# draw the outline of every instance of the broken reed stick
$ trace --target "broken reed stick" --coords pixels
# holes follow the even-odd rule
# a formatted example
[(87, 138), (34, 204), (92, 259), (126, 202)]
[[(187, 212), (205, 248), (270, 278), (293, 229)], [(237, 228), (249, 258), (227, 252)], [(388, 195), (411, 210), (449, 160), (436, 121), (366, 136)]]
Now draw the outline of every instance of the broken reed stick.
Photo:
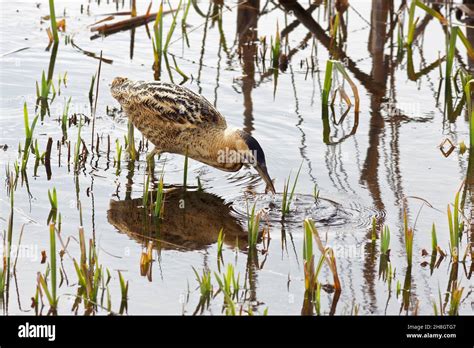
[(47, 180), (50, 180), (51, 178), (52, 173), (51, 168), (51, 152), (52, 148), (53, 140), (50, 136), (48, 139), (45, 156), (45, 167), (47, 175)]
[[(103, 35), (107, 35), (115, 33), (119, 31), (131, 29), (148, 23), (156, 19), (157, 13), (152, 13), (130, 18), (110, 24), (105, 24), (98, 26), (91, 27), (91, 32), (97, 32)], [(175, 12), (177, 9), (171, 10), (163, 11), (163, 15)]]
[(98, 68), (96, 84), (96, 91), (94, 104), (93, 108), (92, 119), (92, 135), (91, 148), (93, 154), (94, 144), (95, 126), (96, 112), (99, 89), (100, 79), (102, 60), (102, 50), (100, 53), (99, 67)]

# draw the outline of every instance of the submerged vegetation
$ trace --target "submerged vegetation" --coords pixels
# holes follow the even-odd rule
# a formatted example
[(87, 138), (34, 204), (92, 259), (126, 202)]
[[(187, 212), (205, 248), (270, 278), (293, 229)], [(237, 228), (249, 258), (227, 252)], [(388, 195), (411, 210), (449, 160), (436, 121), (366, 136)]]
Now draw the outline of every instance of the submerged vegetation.
[[(438, 4), (418, 0), (367, 5), (336, 1), (247, 3), (227, 4), (217, 2), (153, 1), (145, 6), (132, 0), (130, 8), (117, 2), (81, 4), (80, 15), (66, 5), (58, 22), (55, 11), (64, 4), (49, 0), (49, 15), (41, 17), (50, 38), (46, 52), (49, 57), (48, 67), (34, 67), (43, 74), (36, 84), (36, 98), (17, 105), (14, 121), (0, 121), (0, 126), (15, 132), (0, 143), (0, 158), (5, 165), (5, 212), (0, 218), (3, 234), (0, 271), (0, 302), (6, 314), (12, 312), (11, 288), (15, 285), (20, 311), (25, 312), (24, 300), (31, 298), (33, 314), (137, 314), (137, 303), (152, 290), (151, 310), (176, 311), (176, 301), (171, 301), (187, 281), (188, 291), (178, 296), (183, 313), (245, 315), (288, 312), (315, 315), (393, 313), (449, 315), (468, 313), (469, 283), (472, 276), (472, 228), (474, 132), (473, 82), (474, 56), (472, 28), (451, 19), (458, 10), (452, 3)], [(174, 83), (174, 76), (227, 112), (232, 123), (238, 123), (234, 117), (244, 113), (244, 131), (257, 134), (270, 144), (266, 163), (283, 187), (281, 194), (263, 194), (251, 166), (235, 174), (221, 173), (213, 185), (214, 173), (185, 156), (177, 163), (156, 157), (152, 146), (111, 102), (108, 90), (112, 77), (133, 75)], [(92, 33), (89, 52), (78, 46), (80, 32), (66, 32), (65, 20), (75, 29), (77, 16), (87, 18)], [(428, 25), (437, 26), (446, 43), (436, 54), (425, 52)], [(92, 61), (64, 72), (66, 47)], [(21, 257), (22, 231), (41, 258), (37, 263)], [(358, 41), (365, 30), (369, 31), (368, 56), (361, 55)], [(446, 194), (460, 181), (464, 183), (445, 210)], [(415, 87), (421, 98), (411, 102), (415, 112), (404, 110), (403, 98), (413, 98)], [(440, 134), (421, 133), (424, 127), (439, 121)], [(115, 51), (130, 39), (130, 59)], [(427, 156), (434, 171), (424, 171), (418, 156)], [(408, 197), (431, 211), (414, 213), (415, 206)], [(442, 139), (442, 155), (430, 149)], [(410, 172), (412, 162), (401, 148), (414, 158), (417, 172)], [(115, 217), (112, 201), (124, 205)], [(348, 23), (357, 15), (361, 30)], [(418, 281), (426, 266), (426, 285)], [(423, 105), (434, 95), (432, 109)], [(236, 12), (237, 26), (229, 24)], [(408, 196), (408, 190), (423, 197)], [(28, 157), (35, 156), (34, 168)]]

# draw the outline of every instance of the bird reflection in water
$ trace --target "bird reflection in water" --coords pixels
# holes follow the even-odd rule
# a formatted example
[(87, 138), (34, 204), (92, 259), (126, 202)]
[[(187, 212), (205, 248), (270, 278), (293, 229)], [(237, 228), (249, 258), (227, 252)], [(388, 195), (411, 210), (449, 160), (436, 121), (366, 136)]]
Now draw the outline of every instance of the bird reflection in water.
[(225, 243), (230, 247), (243, 249), (247, 248), (247, 235), (237, 219), (233, 216), (230, 205), (221, 198), (215, 195), (201, 191), (185, 191), (180, 188), (172, 188), (165, 193), (163, 216), (161, 220), (154, 219), (144, 208), (142, 198), (123, 200), (111, 200), (108, 212), (108, 221), (121, 232), (128, 235), (138, 242), (143, 243), (152, 240), (157, 242), (153, 244), (161, 249), (179, 249), (196, 250), (203, 249), (217, 242), (219, 231), (223, 228), (225, 235)]

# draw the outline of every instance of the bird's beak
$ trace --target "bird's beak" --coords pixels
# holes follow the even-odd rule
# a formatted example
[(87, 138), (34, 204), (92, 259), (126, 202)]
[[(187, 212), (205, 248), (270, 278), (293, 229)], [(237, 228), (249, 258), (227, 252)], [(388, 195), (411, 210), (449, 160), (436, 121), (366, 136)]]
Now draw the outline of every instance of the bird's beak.
[(246, 144), (248, 148), (249, 154), (248, 152), (249, 157), (247, 158), (252, 160), (251, 164), (254, 166), (257, 171), (266, 184), (266, 188), (265, 192), (271, 191), (274, 195), (276, 192), (272, 180), (269, 175), (266, 165), (265, 159), (265, 155), (262, 149), (257, 140), (247, 133), (241, 130), (238, 134), (239, 134), (241, 138)]
[(266, 184), (266, 191), (269, 190), (274, 194), (276, 193), (273, 182), (270, 176), (269, 176), (267, 168), (265, 163), (257, 163), (255, 167), (255, 168)]

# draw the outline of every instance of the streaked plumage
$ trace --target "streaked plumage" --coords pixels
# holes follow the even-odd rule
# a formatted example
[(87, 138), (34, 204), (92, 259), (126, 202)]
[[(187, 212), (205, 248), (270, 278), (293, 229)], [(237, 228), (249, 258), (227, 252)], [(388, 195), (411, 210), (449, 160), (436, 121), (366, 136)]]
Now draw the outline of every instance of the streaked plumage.
[[(228, 127), (225, 118), (216, 110), (212, 104), (203, 97), (184, 87), (164, 82), (158, 82), (132, 81), (126, 78), (116, 77), (112, 83), (111, 92), (113, 97), (119, 101), (134, 126), (141, 131), (144, 136), (155, 145), (156, 152), (160, 153), (164, 152), (175, 153), (183, 155), (187, 153), (189, 157), (225, 171), (238, 171), (246, 161), (253, 161), (254, 166), (265, 181), (270, 191), (275, 192), (272, 182), (267, 172), (264, 152), (256, 140), (244, 131)], [(240, 156), (232, 156), (239, 153)]]

